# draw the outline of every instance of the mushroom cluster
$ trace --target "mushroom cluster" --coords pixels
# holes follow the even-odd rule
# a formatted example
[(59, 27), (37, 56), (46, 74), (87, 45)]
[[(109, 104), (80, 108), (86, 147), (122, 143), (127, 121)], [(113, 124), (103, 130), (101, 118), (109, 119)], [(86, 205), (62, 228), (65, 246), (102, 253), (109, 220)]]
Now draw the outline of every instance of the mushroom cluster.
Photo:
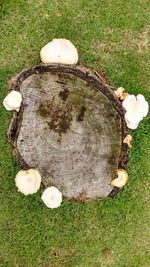
[[(15, 178), (15, 183), (18, 190), (19, 191), (25, 195), (28, 195), (36, 193), (40, 188), (41, 182), (41, 176), (38, 170), (36, 169), (29, 169), (27, 170), (20, 170), (17, 174)], [(45, 205), (49, 208), (54, 209), (52, 208), (57, 208), (61, 205), (62, 199), (62, 194), (56, 187), (52, 186), (51, 187), (47, 187), (42, 194), (41, 198)]]
[[(41, 61), (45, 64), (57, 63), (58, 64), (76, 64), (78, 61), (78, 52), (75, 46), (69, 40), (63, 39), (54, 39), (47, 44), (41, 49), (40, 53)], [(140, 94), (136, 96), (128, 94), (123, 87), (119, 87), (114, 93), (122, 103), (125, 110), (125, 120), (129, 129), (136, 129), (141, 120), (145, 117), (148, 113), (149, 106), (143, 95)], [(27, 170), (20, 170), (17, 174), (15, 178), (15, 183), (18, 190), (25, 195), (35, 194), (39, 190), (41, 183), (41, 175), (37, 169), (29, 169)], [(44, 203), (47, 207), (52, 209), (60, 206), (62, 202), (62, 194), (56, 187), (52, 186), (47, 188), (46, 188), (42, 194), (41, 198)], [(7, 111), (8, 110), (14, 110), (19, 111), (21, 104), (23, 100), (20, 92), (13, 90), (4, 98), (3, 104)], [(128, 176), (127, 172), (123, 169), (119, 169), (115, 172), (117, 172), (118, 177), (114, 179), (111, 183), (112, 186), (119, 188), (123, 187), (128, 181)], [(128, 134), (124, 139), (123, 143), (128, 145), (129, 149), (133, 146), (131, 144), (132, 136)]]
[(137, 97), (133, 95), (129, 95), (123, 100), (122, 105), (125, 109), (126, 110), (125, 117), (125, 118), (128, 128), (132, 129), (136, 129), (141, 121), (143, 120), (143, 118), (147, 116), (149, 107), (148, 108), (148, 103), (143, 95), (139, 94)]

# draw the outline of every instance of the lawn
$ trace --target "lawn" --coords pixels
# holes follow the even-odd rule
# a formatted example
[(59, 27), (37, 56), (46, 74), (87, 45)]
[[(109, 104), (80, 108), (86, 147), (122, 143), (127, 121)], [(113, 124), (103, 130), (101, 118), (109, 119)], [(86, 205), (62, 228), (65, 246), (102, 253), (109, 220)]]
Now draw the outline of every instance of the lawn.
[(79, 64), (88, 66), (106, 75), (110, 85), (115, 88), (122, 86), (130, 93), (142, 93), (150, 103), (150, 0), (58, 0), (41, 0), (37, 1), (29, 0), (0, 0), (0, 38), (1, 42), (0, 57), (0, 116), (1, 120), (0, 127), (0, 266), (5, 267), (150, 267), (150, 261), (150, 141), (150, 119), (148, 115), (137, 129), (133, 131), (133, 147), (130, 153), (128, 172), (130, 178), (128, 183), (116, 198), (92, 201), (85, 203), (71, 202), (64, 200), (62, 206), (58, 209), (51, 210), (45, 207), (40, 199), (41, 193), (26, 197), (16, 191), (14, 184), (14, 178), (19, 168), (13, 157), (10, 145), (8, 144), (6, 134), (12, 113), (6, 112), (2, 105), (3, 98), (7, 93), (9, 79), (20, 71), (40, 62), (39, 52), (41, 47), (53, 38), (64, 38), (69, 39), (77, 46), (79, 53)]

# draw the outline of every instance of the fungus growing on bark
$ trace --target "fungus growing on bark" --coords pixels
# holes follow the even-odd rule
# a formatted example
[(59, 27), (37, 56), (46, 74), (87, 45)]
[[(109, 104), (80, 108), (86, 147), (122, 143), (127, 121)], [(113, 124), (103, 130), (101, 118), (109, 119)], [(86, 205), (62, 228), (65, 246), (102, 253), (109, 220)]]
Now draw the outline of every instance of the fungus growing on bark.
[(53, 39), (53, 40), (44, 46), (40, 51), (41, 61), (46, 64), (54, 63), (71, 64), (76, 64), (78, 60), (78, 54), (77, 50), (73, 44), (68, 40), (64, 39)]
[(136, 96), (132, 95), (127, 96), (123, 101), (122, 104), (126, 111), (125, 115), (125, 119), (127, 124), (127, 127), (131, 129), (136, 129), (141, 120), (148, 114), (148, 103), (145, 99), (143, 95), (140, 94)]
[(121, 100), (123, 100), (130, 94), (123, 92), (126, 90), (122, 87), (119, 87), (115, 92), (114, 90), (115, 95)]
[(124, 138), (123, 143), (127, 144), (130, 149), (132, 147), (131, 143), (132, 139), (132, 136), (129, 134)]
[(56, 187), (52, 186), (51, 187), (47, 187), (44, 191), (41, 197), (41, 198), (46, 206), (49, 208), (54, 209), (52, 208), (57, 208), (61, 205), (62, 199), (62, 194)]
[(128, 180), (128, 176), (127, 172), (123, 169), (119, 169), (115, 172), (117, 172), (118, 177), (113, 180), (112, 179), (111, 185), (115, 187), (120, 188), (124, 186), (127, 182)]
[(22, 100), (22, 94), (21, 96), (20, 92), (13, 90), (5, 97), (4, 101), (3, 99), (3, 104), (6, 109), (6, 110), (11, 111), (9, 110), (14, 110), (19, 111)]
[(27, 195), (35, 193), (39, 190), (41, 183), (41, 176), (38, 171), (37, 169), (30, 169), (26, 170), (20, 170), (17, 174), (15, 178), (15, 183), (19, 191), (25, 195)]

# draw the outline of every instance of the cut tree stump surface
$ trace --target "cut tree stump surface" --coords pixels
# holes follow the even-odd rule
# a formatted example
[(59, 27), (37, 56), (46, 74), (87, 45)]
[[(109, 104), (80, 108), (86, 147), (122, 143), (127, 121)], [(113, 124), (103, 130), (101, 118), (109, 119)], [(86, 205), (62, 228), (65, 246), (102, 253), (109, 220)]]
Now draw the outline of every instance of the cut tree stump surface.
[(62, 191), (63, 195), (70, 199), (91, 198), (105, 197), (114, 193), (111, 182), (115, 174), (115, 170), (119, 167), (125, 168), (127, 161), (127, 146), (122, 143), (122, 139), (126, 135), (127, 131), (124, 120), (124, 111), (121, 104), (118, 100), (109, 86), (99, 77), (84, 68), (72, 66), (57, 65), (45, 66), (40, 65), (23, 71), (12, 80), (12, 89), (20, 91), (23, 97), (23, 102), (19, 113), (15, 114), (10, 126), (9, 133), (9, 140), (13, 143), (15, 155), (23, 167), (27, 167), (38, 168), (41, 174), (43, 182), (45, 186), (54, 185)]

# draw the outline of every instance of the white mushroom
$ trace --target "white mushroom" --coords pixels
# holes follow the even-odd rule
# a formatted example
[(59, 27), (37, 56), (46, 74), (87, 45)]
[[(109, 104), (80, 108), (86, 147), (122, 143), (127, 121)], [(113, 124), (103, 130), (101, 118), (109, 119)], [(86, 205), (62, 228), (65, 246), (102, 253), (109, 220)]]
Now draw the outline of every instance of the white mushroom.
[(52, 208), (57, 208), (61, 205), (62, 199), (62, 194), (56, 187), (52, 186), (51, 187), (47, 187), (44, 191), (41, 197), (41, 198), (46, 206), (49, 208), (54, 209)]
[(131, 143), (132, 139), (132, 136), (129, 134), (127, 134), (123, 141), (123, 143), (127, 144), (130, 149), (132, 147)]
[(3, 104), (7, 111), (8, 110), (14, 110), (19, 111), (22, 100), (22, 94), (21, 96), (20, 92), (13, 90), (5, 97), (4, 101), (3, 99)]
[(149, 110), (148, 103), (145, 99), (143, 95), (140, 94), (136, 96), (132, 95), (130, 95), (125, 98), (122, 103), (122, 104), (126, 111), (125, 116), (125, 118), (128, 128), (132, 129), (136, 129), (137, 128), (139, 123), (148, 113), (148, 108)]
[(111, 185), (115, 187), (120, 188), (124, 186), (127, 182), (128, 180), (128, 176), (127, 172), (123, 169), (119, 169), (115, 172), (117, 172), (118, 178), (114, 178), (116, 179), (112, 180)]
[(30, 169), (26, 170), (22, 170), (18, 172), (15, 178), (15, 183), (19, 191), (25, 195), (27, 195), (35, 193), (39, 190), (41, 182), (41, 176), (38, 171), (37, 169)]
[(71, 64), (76, 64), (78, 60), (78, 54), (77, 50), (73, 44), (68, 40), (64, 39), (53, 39), (52, 41), (47, 44), (41, 49), (40, 53), (41, 61), (46, 64), (54, 63)]
[(122, 87), (119, 87), (115, 92), (114, 90), (115, 95), (121, 100), (123, 100), (130, 94), (123, 92), (126, 90)]

